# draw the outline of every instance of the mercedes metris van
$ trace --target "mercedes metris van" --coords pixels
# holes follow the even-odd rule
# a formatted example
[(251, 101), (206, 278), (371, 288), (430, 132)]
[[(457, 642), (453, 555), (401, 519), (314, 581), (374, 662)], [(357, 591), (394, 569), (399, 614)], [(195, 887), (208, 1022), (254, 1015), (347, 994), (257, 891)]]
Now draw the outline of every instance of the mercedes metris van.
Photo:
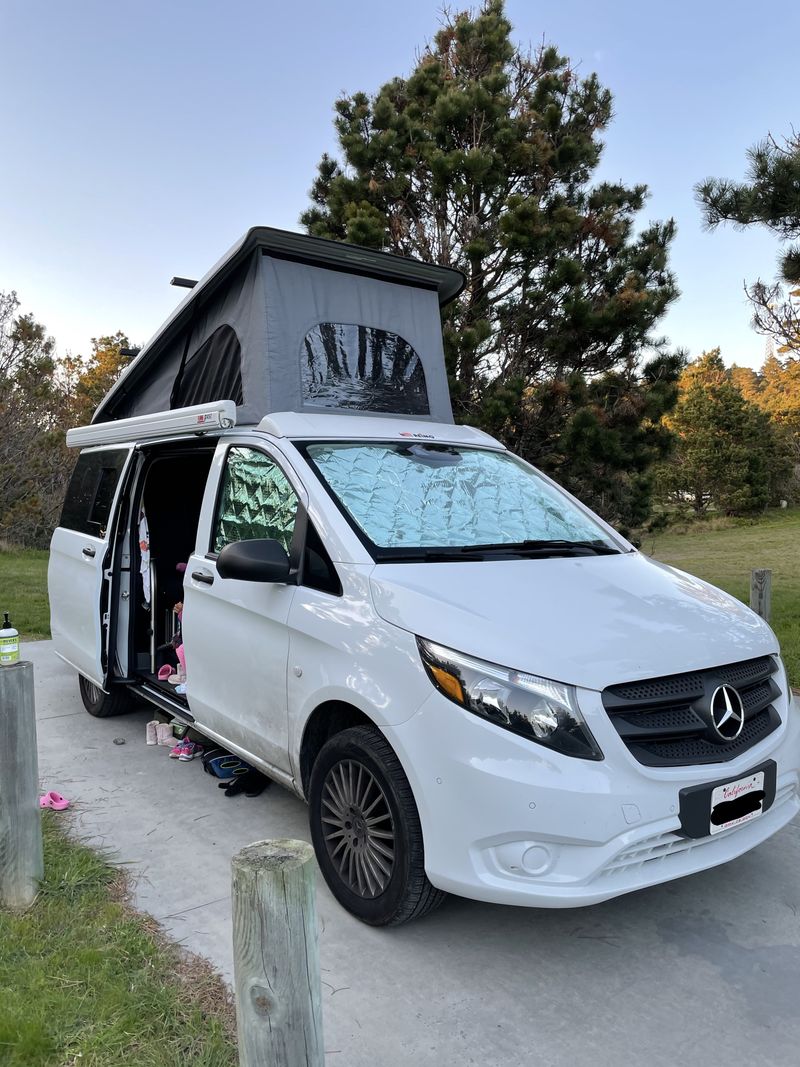
[[(464, 285), (458, 272), (274, 230), (254, 229), (202, 279), (103, 401), (91, 425), (68, 431), (67, 444), (81, 450), (51, 547), (49, 585), (54, 648), (77, 672), (84, 706), (95, 717), (120, 713), (145, 700), (229, 749), (309, 802), (311, 835), (323, 875), (338, 901), (367, 924), (398, 924), (426, 913), (451, 893), (491, 902), (540, 907), (580, 907), (711, 867), (743, 854), (786, 825), (799, 810), (800, 720), (773, 631), (746, 606), (703, 581), (648, 558), (577, 500), (489, 435), (452, 422), (438, 312)], [(181, 601), (186, 693), (159, 678), (159, 652), (174, 636), (174, 604)]]
[[(650, 560), (558, 486), (481, 432), (459, 426), (336, 415), (272, 414), (252, 430), (221, 429), (235, 414), (231, 404), (152, 417), (135, 431), (121, 423), (86, 428), (98, 441), (81, 452), (52, 547), (49, 573), (53, 634), (58, 652), (77, 669), (85, 707), (94, 715), (114, 714), (140, 698), (176, 715), (308, 800), (315, 851), (327, 883), (346, 909), (371, 924), (398, 923), (424, 913), (450, 892), (487, 901), (556, 908), (589, 904), (724, 862), (756, 846), (797, 813), (800, 722), (770, 627), (747, 607), (699, 579)], [(186, 560), (183, 626), (188, 678), (185, 698), (157, 681), (151, 655), (168, 622), (142, 605), (136, 554), (137, 516), (148, 514), (152, 552), (164, 561)], [(180, 430), (200, 416), (202, 435)]]

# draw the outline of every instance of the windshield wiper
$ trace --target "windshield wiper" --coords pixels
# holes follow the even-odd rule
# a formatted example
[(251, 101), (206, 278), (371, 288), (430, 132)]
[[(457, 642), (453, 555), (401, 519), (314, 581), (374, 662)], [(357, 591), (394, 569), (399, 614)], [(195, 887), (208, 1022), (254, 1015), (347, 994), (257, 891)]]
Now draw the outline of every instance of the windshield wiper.
[(523, 542), (483, 544), (442, 548), (427, 548), (411, 549), (406, 552), (381, 553), (377, 562), (452, 562), (468, 560), (475, 560), (495, 555), (506, 555), (527, 558), (567, 557), (620, 554), (620, 550), (602, 542), (557, 540), (527, 540)]
[(508, 552), (534, 556), (575, 556), (620, 554), (620, 550), (602, 542), (596, 541), (573, 541), (561, 539), (543, 540), (529, 540), (513, 543), (503, 543), (468, 546), (458, 549), (462, 554)]
[(418, 549), (405, 552), (382, 552), (376, 556), (376, 562), (382, 563), (405, 562), (452, 562), (463, 561), (465, 557), (464, 550), (460, 548), (450, 549)]

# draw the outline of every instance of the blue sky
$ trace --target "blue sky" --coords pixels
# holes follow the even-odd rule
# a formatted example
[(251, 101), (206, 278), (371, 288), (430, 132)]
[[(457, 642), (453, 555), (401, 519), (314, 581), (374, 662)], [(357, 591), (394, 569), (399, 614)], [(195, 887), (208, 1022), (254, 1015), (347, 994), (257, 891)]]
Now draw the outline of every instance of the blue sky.
[[(390, 77), (410, 71), (417, 51), (435, 30), (441, 5), (427, 0), (272, 3), (247, 0), (72, 1), (0, 0), (2, 147), (0, 151), (0, 290), (16, 289), (24, 305), (55, 335), (60, 351), (89, 352), (90, 338), (122, 329), (138, 344), (148, 339), (184, 293), (167, 285), (173, 273), (197, 278), (252, 224), (295, 229), (321, 152), (335, 150), (331, 105), (340, 91), (373, 90)], [(764, 357), (765, 340), (751, 331), (743, 280), (775, 275), (779, 244), (765, 231), (703, 230), (692, 189), (695, 182), (709, 175), (742, 177), (746, 148), (770, 131), (779, 136), (799, 122), (795, 73), (800, 11), (794, 4), (755, 8), (735, 0), (655, 5), (627, 0), (539, 2), (508, 0), (507, 9), (520, 42), (550, 41), (614, 93), (616, 118), (607, 134), (601, 177), (648, 185), (652, 194), (641, 219), (675, 217), (679, 230), (671, 260), (683, 295), (662, 326), (672, 343), (696, 353), (720, 344), (726, 361), (758, 366)]]

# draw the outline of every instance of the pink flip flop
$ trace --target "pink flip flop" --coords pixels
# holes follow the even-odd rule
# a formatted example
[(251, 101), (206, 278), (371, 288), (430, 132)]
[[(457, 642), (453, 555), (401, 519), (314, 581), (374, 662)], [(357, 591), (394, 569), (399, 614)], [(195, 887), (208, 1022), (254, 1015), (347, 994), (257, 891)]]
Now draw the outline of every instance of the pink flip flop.
[(44, 808), (48, 807), (59, 811), (64, 810), (69, 807), (70, 801), (54, 791), (49, 791), (40, 797), (40, 807)]

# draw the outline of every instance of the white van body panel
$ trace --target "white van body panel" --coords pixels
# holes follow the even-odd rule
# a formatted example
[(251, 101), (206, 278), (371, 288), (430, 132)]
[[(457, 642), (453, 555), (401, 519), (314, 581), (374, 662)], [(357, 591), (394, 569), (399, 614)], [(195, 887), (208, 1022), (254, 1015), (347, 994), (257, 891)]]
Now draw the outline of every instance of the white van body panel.
[(371, 586), (377, 613), (389, 622), (448, 647), (506, 666), (595, 690), (616, 683), (685, 672), (778, 652), (778, 642), (768, 625), (739, 601), (694, 577), (651, 560), (636, 551), (615, 556), (382, 565), (374, 569)]
[[(410, 781), (420, 813), (425, 841), (426, 873), (436, 887), (476, 899), (507, 904), (559, 908), (588, 905), (724, 863), (753, 848), (790, 822), (800, 810), (800, 706), (790, 707), (785, 695), (776, 704), (784, 725), (733, 761), (696, 767), (650, 768), (637, 763), (620, 742), (596, 692), (578, 690), (579, 705), (605, 756), (601, 762), (570, 759), (469, 715), (439, 693), (433, 693), (415, 716), (387, 732)], [(705, 782), (734, 781), (770, 757), (778, 766), (775, 802), (760, 818), (710, 837), (688, 838), (679, 835), (678, 791)]]
[[(107, 671), (102, 660), (106, 651), (108, 614), (108, 584), (104, 573), (113, 564), (109, 554), (110, 532), (134, 449), (133, 443), (128, 442), (113, 448), (114, 454), (127, 449), (127, 457), (118, 479), (111, 504), (109, 525), (95, 535), (58, 526), (52, 535), (48, 568), (48, 587), (51, 633), (57, 655), (100, 688), (105, 688)], [(86, 450), (95, 453), (104, 453), (104, 448)]]
[(57, 527), (52, 537), (48, 570), (48, 588), (51, 617), (51, 631), (57, 655), (100, 688), (104, 687), (104, 671), (101, 655), (104, 644), (104, 630), (102, 623), (104, 578), (103, 569), (108, 546), (107, 539)]

